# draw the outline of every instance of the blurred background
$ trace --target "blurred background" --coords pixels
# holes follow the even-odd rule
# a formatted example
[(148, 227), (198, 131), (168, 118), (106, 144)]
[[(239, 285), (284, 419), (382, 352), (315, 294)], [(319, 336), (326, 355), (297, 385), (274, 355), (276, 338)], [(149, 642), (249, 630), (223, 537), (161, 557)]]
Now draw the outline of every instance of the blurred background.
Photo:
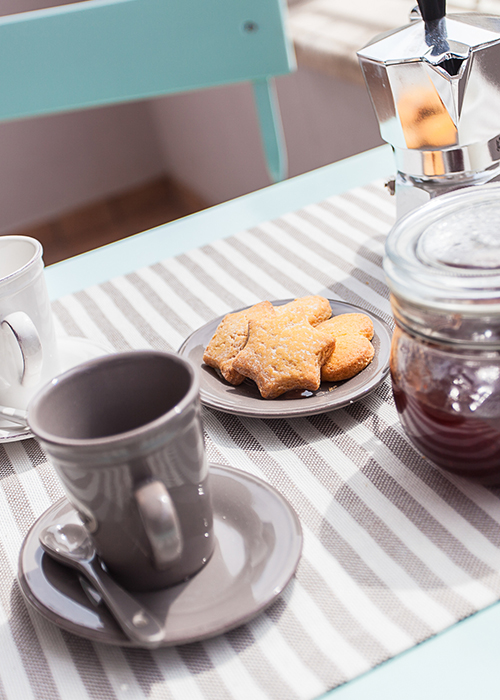
[[(76, 112), (0, 123), (0, 234), (12, 233), (32, 234), (44, 243), (46, 265), (269, 185), (269, 181), (260, 145), (254, 103), (249, 85), (231, 85), (201, 91)], [(406, 24), (415, 0), (352, 0), (289, 0), (288, 28), (297, 53), (298, 71), (276, 79), (288, 155), (288, 176), (295, 176), (381, 144), (381, 138), (357, 62), (356, 51), (379, 33)], [(447, 13), (465, 11), (500, 14), (500, 0), (455, 0), (447, 3)], [(46, 0), (0, 0), (0, 16), (69, 3)]]

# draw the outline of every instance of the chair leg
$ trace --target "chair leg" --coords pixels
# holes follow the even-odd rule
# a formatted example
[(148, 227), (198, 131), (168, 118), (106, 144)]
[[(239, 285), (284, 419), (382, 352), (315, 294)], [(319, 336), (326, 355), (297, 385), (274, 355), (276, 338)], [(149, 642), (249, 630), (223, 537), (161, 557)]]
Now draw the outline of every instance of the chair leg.
[(268, 171), (272, 182), (279, 182), (287, 177), (287, 157), (286, 148), (278, 100), (273, 79), (259, 79), (252, 82), (262, 141)]

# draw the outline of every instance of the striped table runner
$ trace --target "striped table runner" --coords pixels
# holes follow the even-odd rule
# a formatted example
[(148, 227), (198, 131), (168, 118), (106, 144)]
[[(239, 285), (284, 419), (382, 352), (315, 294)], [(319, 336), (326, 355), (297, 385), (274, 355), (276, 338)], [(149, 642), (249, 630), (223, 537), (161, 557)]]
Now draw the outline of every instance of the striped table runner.
[[(123, 649), (89, 642), (60, 630), (24, 605), (15, 577), (19, 548), (30, 525), (63, 491), (34, 439), (0, 447), (0, 488), (1, 626), (0, 699), (83, 699), (212, 700), (310, 699), (353, 678), (500, 598), (500, 493), (442, 474), (412, 448), (399, 426), (388, 381), (368, 397), (342, 410), (293, 421), (245, 419), (204, 408), (207, 450), (210, 460), (245, 470), (269, 482), (289, 500), (301, 519), (305, 537), (303, 556), (293, 582), (270, 608), (246, 625), (210, 641), (154, 651)], [(384, 239), (394, 217), (393, 205), (380, 183), (374, 183), (211, 244), (58, 300), (53, 306), (59, 333), (107, 341), (118, 351), (133, 348), (176, 349), (190, 333), (215, 316), (260, 300), (320, 293), (365, 307), (390, 321), (390, 307), (381, 267)]]

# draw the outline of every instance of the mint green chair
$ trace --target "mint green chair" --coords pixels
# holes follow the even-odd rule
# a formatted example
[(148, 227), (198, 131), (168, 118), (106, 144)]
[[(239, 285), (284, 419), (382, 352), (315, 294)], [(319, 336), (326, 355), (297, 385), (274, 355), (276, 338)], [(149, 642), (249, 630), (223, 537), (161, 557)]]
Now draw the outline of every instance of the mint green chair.
[(271, 77), (290, 72), (294, 67), (293, 51), (284, 29), (282, 0), (87, 0), (78, 3), (0, 17), (0, 121), (146, 98), (225, 84), (252, 81), (268, 168), (273, 181), (283, 179), (286, 168), (286, 158), (279, 112)]

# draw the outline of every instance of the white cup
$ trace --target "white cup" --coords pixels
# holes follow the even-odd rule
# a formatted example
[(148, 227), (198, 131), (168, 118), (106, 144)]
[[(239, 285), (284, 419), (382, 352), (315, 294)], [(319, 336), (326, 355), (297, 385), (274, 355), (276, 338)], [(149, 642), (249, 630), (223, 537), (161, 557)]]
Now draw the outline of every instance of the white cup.
[(42, 247), (38, 240), (25, 236), (0, 236), (0, 405), (24, 409), (35, 392), (59, 372), (59, 362), (51, 308), (43, 272)]

